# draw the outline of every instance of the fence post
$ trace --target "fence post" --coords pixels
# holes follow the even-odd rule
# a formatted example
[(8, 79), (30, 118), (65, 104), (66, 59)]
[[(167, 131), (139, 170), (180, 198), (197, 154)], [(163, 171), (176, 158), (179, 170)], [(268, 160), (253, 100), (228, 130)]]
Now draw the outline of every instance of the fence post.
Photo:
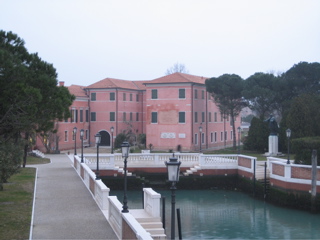
[(312, 183), (311, 190), (311, 210), (313, 213), (316, 209), (316, 202), (317, 184), (317, 150), (313, 150), (312, 153), (312, 178), (311, 185)]

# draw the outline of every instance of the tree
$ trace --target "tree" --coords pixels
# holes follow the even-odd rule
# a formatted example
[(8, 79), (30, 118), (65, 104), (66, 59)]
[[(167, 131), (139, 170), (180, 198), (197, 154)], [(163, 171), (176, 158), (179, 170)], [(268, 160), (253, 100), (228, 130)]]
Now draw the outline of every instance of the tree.
[(189, 73), (189, 72), (186, 68), (184, 64), (181, 64), (177, 62), (178, 63), (176, 63), (171, 67), (167, 69), (165, 75), (170, 75), (170, 74), (178, 72), (183, 73)]
[(21, 141), (20, 140), (14, 141), (13, 139), (9, 140), (6, 140), (2, 137), (0, 137), (0, 191), (3, 190), (3, 183), (6, 183), (10, 176), (18, 172), (20, 168), (22, 155), (23, 155), (22, 147), (23, 145)]
[(276, 81), (276, 77), (272, 74), (267, 74), (259, 72), (251, 76), (244, 81), (244, 89), (242, 93), (247, 102), (248, 106), (257, 114), (260, 119), (264, 119), (265, 118), (276, 110), (276, 89), (274, 89), (274, 82)]
[(54, 131), (54, 121), (63, 119), (69, 116), (69, 107), (75, 98), (69, 93), (68, 89), (62, 86), (57, 87), (57, 74), (53, 65), (45, 62), (36, 54), (29, 54), (27, 50), (24, 46), (24, 41), (15, 34), (11, 32), (0, 31), (0, 83), (1, 87), (0, 92), (0, 101), (2, 104), (0, 111), (0, 134), (5, 140), (24, 137), (25, 139), (23, 167), (25, 166), (28, 147), (28, 139), (32, 133), (42, 133), (50, 131)]
[[(242, 108), (246, 106), (246, 104), (243, 100), (242, 96), (243, 86), (243, 79), (239, 76), (235, 74), (225, 74), (215, 78), (207, 79), (205, 82), (207, 91), (212, 94), (215, 102), (219, 108), (221, 112), (230, 115), (232, 123), (234, 123), (236, 118), (239, 114), (241, 112)], [(236, 131), (235, 124), (232, 124), (233, 129), (233, 146), (236, 150)]]
[(320, 94), (309, 94), (305, 93), (307, 94), (302, 94), (294, 98), (291, 103), (290, 108), (286, 116), (286, 126), (291, 129), (294, 134), (295, 139), (296, 138), (309, 137), (320, 136), (320, 109), (319, 111), (320, 103)]
[(284, 113), (284, 110), (288, 109), (293, 98), (297, 97), (298, 95), (306, 93), (310, 94), (315, 93), (320, 93), (320, 63), (315, 62), (313, 63), (301, 62), (296, 64), (291, 68), (283, 74), (281, 76), (275, 83), (275, 88), (277, 91), (277, 100), (276, 100), (279, 105), (278, 109), (279, 109), (281, 113)]
[(244, 149), (247, 150), (266, 152), (268, 148), (268, 138), (269, 132), (267, 124), (261, 119), (259, 118), (254, 117), (251, 122), (251, 125), (247, 136), (244, 141)]

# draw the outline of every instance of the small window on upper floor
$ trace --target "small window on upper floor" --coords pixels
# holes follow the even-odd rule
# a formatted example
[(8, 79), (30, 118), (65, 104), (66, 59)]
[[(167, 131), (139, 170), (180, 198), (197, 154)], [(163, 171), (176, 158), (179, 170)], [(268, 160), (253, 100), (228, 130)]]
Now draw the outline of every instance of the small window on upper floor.
[(198, 97), (198, 92), (196, 88), (194, 91), (194, 98), (197, 99)]
[(150, 97), (153, 99), (158, 99), (158, 90), (156, 89), (152, 89), (151, 92), (152, 96)]
[(185, 99), (185, 89), (179, 89), (179, 99)]
[(96, 101), (96, 93), (91, 93), (91, 101)]
[(114, 101), (115, 99), (115, 92), (110, 92), (110, 101)]

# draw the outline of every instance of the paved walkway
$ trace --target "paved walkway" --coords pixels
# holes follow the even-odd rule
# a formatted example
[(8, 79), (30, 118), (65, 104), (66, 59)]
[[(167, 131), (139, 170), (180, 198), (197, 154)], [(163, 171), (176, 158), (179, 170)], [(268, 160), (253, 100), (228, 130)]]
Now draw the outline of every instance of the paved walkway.
[(51, 164), (37, 165), (38, 169), (33, 224), (32, 239), (118, 239), (95, 201), (74, 169), (70, 160), (65, 154), (59, 154), (57, 155), (45, 155), (51, 159)]

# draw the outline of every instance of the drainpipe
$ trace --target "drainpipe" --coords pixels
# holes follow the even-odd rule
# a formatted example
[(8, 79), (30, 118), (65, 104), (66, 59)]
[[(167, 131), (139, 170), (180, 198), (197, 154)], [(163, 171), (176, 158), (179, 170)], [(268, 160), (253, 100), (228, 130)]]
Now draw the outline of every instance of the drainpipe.
[(116, 117), (116, 137), (118, 134), (118, 104), (119, 100), (118, 95), (118, 89), (116, 89), (116, 115), (115, 113)]
[(208, 95), (206, 94), (208, 94), (207, 90), (205, 95), (206, 107), (206, 112), (205, 117), (206, 131), (205, 129), (206, 137), (206, 149), (208, 149)]
[(194, 95), (193, 97), (194, 89), (194, 83), (192, 83), (191, 86), (191, 126), (190, 124), (191, 128), (191, 137), (192, 137), (191, 139), (193, 147), (195, 147), (194, 144), (194, 134), (193, 127), (194, 123), (193, 125), (194, 121), (193, 117), (194, 115), (194, 106), (193, 108), (194, 102)]

